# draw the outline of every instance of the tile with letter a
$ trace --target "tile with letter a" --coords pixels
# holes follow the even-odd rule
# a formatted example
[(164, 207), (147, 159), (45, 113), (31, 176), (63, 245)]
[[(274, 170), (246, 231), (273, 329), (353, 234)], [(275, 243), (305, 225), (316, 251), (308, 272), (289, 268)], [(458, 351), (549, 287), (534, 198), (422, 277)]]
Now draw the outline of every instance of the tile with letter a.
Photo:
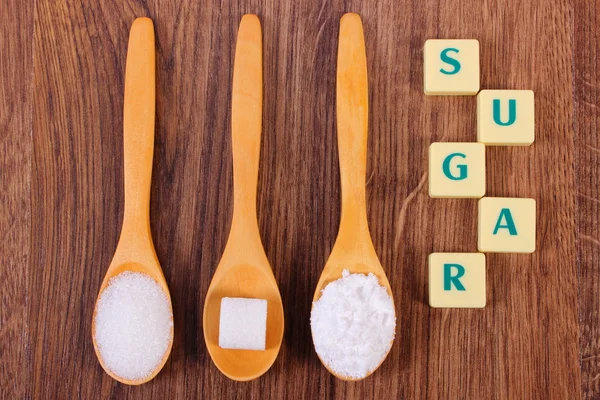
[(478, 253), (432, 253), (429, 257), (429, 306), (436, 308), (483, 308), (486, 304), (486, 259), (484, 254)]
[(530, 253), (535, 252), (536, 242), (536, 203), (534, 199), (526, 198), (503, 198), (485, 197), (479, 200), (478, 209), (478, 251), (485, 252)]

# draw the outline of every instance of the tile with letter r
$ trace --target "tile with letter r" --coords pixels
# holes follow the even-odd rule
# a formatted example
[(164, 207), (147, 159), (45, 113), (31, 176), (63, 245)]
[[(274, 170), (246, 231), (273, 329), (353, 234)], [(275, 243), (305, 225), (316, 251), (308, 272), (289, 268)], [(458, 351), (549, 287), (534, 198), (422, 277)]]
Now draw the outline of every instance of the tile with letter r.
[(429, 306), (436, 308), (483, 308), (486, 304), (486, 259), (484, 254), (478, 253), (432, 253), (429, 257)]
[(534, 199), (526, 198), (505, 198), (485, 197), (479, 200), (478, 209), (478, 251), (485, 252), (530, 253), (535, 252), (536, 242), (536, 203)]
[(429, 152), (429, 195), (433, 198), (481, 198), (485, 193), (486, 188), (485, 155), (485, 146), (480, 143), (446, 143), (438, 142), (430, 145)]
[(426, 95), (476, 95), (480, 87), (479, 42), (474, 39), (428, 39), (424, 47), (424, 91)]
[(477, 97), (477, 133), (478, 141), (486, 145), (509, 146), (526, 146), (533, 143), (535, 134), (534, 93), (530, 90), (482, 90)]

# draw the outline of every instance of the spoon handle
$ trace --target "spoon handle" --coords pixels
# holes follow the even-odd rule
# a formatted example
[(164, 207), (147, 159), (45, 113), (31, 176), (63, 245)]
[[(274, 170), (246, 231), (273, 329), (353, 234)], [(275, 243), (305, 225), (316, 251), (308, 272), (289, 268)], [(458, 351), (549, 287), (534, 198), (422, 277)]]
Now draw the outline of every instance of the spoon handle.
[(149, 218), (149, 208), (153, 153), (154, 146), (155, 110), (155, 51), (154, 30), (152, 21), (147, 18), (137, 18), (132, 25), (129, 38), (126, 66), (125, 81), (123, 134), (124, 152), (124, 170), (125, 204), (123, 226), (123, 232), (132, 234), (137, 237), (151, 240)]
[(336, 87), (337, 103), (337, 131), (342, 197), (340, 229), (340, 236), (344, 236), (346, 232), (352, 237), (364, 241), (369, 236), (366, 212), (366, 194), (365, 190), (366, 178), (367, 143), (368, 121), (368, 87), (366, 54), (362, 23), (359, 14), (346, 14), (341, 18), (338, 50)]
[(232, 139), (234, 190), (234, 204), (231, 234), (235, 236), (239, 233), (244, 237), (254, 233), (259, 237), (256, 209), (256, 205), (262, 122), (262, 87), (263, 83), (262, 70), (262, 40), (261, 25), (257, 15), (244, 15), (240, 23), (237, 39), (234, 66), (232, 96)]

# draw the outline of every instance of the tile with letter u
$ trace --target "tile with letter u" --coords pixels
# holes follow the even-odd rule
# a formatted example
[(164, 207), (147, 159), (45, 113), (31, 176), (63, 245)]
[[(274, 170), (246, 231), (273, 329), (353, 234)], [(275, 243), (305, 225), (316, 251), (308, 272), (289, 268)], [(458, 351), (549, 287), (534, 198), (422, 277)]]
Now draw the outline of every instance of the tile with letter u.
[(477, 97), (477, 133), (478, 141), (486, 145), (507, 146), (525, 146), (533, 143), (535, 134), (534, 93), (530, 90), (482, 90)]

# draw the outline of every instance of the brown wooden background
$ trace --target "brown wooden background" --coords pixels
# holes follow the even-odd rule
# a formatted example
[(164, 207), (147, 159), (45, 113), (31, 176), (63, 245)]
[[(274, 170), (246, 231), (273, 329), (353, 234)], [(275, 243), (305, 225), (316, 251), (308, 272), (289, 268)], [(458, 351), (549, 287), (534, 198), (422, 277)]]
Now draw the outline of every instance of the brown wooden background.
[[(600, 10), (592, 0), (288, 1), (149, 1), (3, 0), (0, 11), (0, 398), (88, 399), (99, 398), (313, 399), (330, 398), (553, 399), (600, 398), (600, 248), (598, 174), (600, 169), (598, 64)], [(488, 148), (488, 196), (536, 197), (538, 204), (537, 251), (532, 255), (488, 255), (488, 306), (482, 310), (430, 309), (427, 304), (426, 257), (433, 251), (476, 251), (476, 200), (431, 200), (427, 194), (427, 148), (432, 141), (476, 141), (476, 97), (425, 97), (422, 92), (422, 46), (427, 38), (477, 38), (481, 45), (481, 88), (532, 89), (536, 95), (536, 142), (529, 148)], [(373, 376), (359, 383), (343, 383), (330, 376), (316, 358), (310, 338), (309, 313), (314, 287), (335, 239), (340, 209), (335, 130), (335, 66), (339, 17), (348, 10), (361, 13), (365, 25), (370, 87), (370, 121), (368, 190), (369, 218), (374, 242), (395, 293), (398, 316), (397, 339), (387, 360)], [(171, 359), (155, 380), (138, 388), (118, 384), (103, 372), (94, 355), (90, 334), (92, 309), (98, 289), (117, 242), (122, 214), (122, 115), (124, 70), (129, 25), (137, 15), (155, 20), (157, 44), (157, 124), (151, 209), (154, 240), (173, 297), (176, 335)], [(229, 105), (235, 37), (241, 16), (248, 11), (260, 15), (264, 36), (264, 126), (258, 205), (262, 238), (282, 293), (286, 315), (286, 331), (280, 355), (269, 373), (248, 384), (226, 379), (211, 363), (202, 338), (201, 313), (205, 293), (226, 241), (231, 213), (232, 187)]]

